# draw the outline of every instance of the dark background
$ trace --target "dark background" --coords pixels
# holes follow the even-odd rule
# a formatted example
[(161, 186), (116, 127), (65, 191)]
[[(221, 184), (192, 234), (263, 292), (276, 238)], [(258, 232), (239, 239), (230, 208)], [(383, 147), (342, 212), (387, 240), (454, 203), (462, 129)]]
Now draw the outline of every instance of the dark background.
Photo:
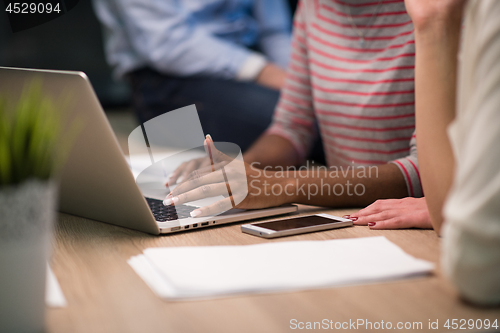
[[(0, 66), (30, 68), (70, 70), (84, 71), (88, 75), (101, 102), (105, 108), (110, 108), (128, 106), (130, 99), (130, 90), (126, 82), (113, 80), (112, 71), (105, 60), (101, 27), (94, 13), (90, 0), (84, 0), (79, 2), (77, 6), (63, 16), (39, 26), (12, 34), (6, 13), (1, 9), (0, 14)], [(292, 14), (295, 10), (298, 0), (289, 0)]]
[(74, 70), (84, 71), (88, 75), (101, 102), (105, 106), (122, 106), (128, 104), (129, 98), (129, 90), (126, 83), (114, 81), (111, 75), (111, 69), (108, 65), (105, 58), (100, 24), (94, 14), (90, 0), (79, 1), (75, 8), (64, 15), (54, 20), (33, 28), (15, 33), (11, 32), (6, 13), (2, 11), (0, 15), (0, 66), (47, 69)]

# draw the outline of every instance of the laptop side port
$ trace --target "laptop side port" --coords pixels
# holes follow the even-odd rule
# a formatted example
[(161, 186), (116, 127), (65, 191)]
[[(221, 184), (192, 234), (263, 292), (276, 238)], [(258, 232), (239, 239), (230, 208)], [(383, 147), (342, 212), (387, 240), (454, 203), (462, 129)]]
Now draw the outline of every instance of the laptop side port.
[(198, 226), (198, 224), (196, 223), (192, 225), (193, 227), (194, 228)]
[(179, 226), (175, 227), (173, 227), (172, 226), (171, 231), (177, 231), (181, 229), (181, 227)]
[(209, 222), (204, 222), (200, 224), (202, 225), (200, 226), (205, 226), (209, 225)]
[(191, 226), (188, 225), (184, 226), (184, 229), (189, 229), (189, 227)]

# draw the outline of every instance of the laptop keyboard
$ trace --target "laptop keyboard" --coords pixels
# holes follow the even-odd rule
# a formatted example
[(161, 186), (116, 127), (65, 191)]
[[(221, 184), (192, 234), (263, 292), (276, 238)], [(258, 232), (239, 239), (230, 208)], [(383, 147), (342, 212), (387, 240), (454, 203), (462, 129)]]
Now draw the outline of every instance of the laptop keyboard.
[(146, 200), (156, 220), (157, 221), (162, 222), (175, 220), (190, 217), (190, 212), (196, 209), (196, 207), (187, 206), (183, 204), (175, 206), (164, 206), (162, 200), (154, 199), (145, 197)]

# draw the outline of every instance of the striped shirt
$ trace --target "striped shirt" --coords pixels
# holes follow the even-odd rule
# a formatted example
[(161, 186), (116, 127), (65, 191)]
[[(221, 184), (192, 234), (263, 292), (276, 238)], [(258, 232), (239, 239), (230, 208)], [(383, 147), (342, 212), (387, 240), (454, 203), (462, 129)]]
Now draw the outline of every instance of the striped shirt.
[[(305, 0), (300, 3), (294, 21), (292, 53), (285, 84), (275, 111), (273, 122), (267, 133), (279, 135), (289, 140), (302, 158), (306, 156), (315, 136), (315, 120), (318, 124), (328, 165), (379, 165), (391, 162), (398, 166), (406, 180), (409, 196), (419, 197), (423, 195), (419, 176), (415, 136), (414, 97), (414, 81), (415, 47), (412, 21), (406, 12), (403, 0), (384, 0), (380, 3), (376, 0), (361, 0), (346, 2), (339, 0)], [(353, 28), (349, 19), (348, 3), (350, 3), (350, 14), (357, 28)], [(361, 46), (359, 32), (366, 41)]]

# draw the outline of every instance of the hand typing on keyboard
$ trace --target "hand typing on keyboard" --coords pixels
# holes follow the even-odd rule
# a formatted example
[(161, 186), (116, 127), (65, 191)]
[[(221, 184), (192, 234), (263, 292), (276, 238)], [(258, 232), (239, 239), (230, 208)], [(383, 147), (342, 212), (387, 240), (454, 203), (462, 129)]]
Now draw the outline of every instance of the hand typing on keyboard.
[[(212, 216), (225, 212), (232, 208), (251, 209), (272, 207), (283, 204), (282, 197), (265, 195), (262, 190), (248, 196), (248, 184), (253, 184), (258, 190), (260, 186), (265, 186), (267, 179), (260, 170), (252, 167), (244, 162), (240, 153), (233, 157), (218, 150), (208, 134), (204, 143), (210, 164), (201, 163), (167, 196), (163, 203), (167, 205), (176, 205), (209, 197), (221, 196), (225, 198), (212, 204), (196, 209), (189, 214), (193, 217)], [(226, 143), (217, 143), (222, 147)]]

